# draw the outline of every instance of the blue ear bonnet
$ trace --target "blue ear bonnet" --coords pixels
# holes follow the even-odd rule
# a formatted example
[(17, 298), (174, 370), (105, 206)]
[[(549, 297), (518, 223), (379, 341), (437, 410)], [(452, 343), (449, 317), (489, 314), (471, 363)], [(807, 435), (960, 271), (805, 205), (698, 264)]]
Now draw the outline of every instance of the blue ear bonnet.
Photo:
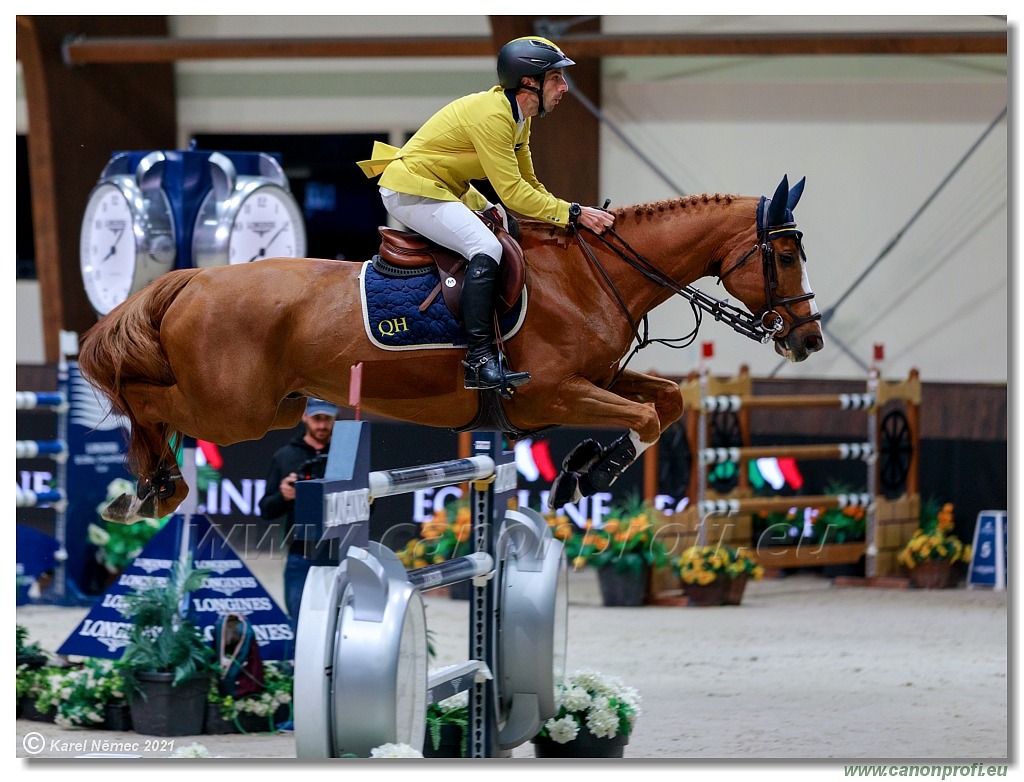
[(757, 231), (759, 237), (766, 235), (769, 240), (789, 235), (795, 235), (799, 238), (802, 234), (797, 230), (793, 210), (801, 197), (806, 178), (802, 178), (791, 190), (788, 184), (788, 176), (784, 176), (772, 199), (761, 196), (757, 211)]

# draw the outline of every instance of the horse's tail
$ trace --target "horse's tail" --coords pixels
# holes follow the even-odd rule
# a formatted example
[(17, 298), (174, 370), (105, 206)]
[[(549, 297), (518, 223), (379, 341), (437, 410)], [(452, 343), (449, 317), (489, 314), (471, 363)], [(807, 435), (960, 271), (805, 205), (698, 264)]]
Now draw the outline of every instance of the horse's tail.
[[(123, 393), (124, 384), (137, 382), (160, 386), (170, 386), (176, 382), (160, 339), (160, 326), (165, 313), (182, 289), (200, 269), (185, 269), (164, 274), (109, 313), (83, 335), (78, 355), (79, 372), (110, 400), (113, 413), (123, 415), (132, 423), (127, 458), (129, 467), (138, 478), (146, 477), (139, 474), (141, 468), (156, 468), (145, 456), (150, 445), (138, 430), (138, 422)], [(156, 433), (160, 441), (158, 448), (170, 448), (170, 437), (177, 435), (166, 425), (160, 425)]]

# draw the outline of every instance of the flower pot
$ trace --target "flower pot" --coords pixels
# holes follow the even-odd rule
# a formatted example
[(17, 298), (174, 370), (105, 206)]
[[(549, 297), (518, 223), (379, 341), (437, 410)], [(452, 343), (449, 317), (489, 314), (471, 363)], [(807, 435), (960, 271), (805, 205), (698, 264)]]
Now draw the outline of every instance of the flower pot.
[(747, 573), (741, 573), (726, 580), (726, 585), (723, 600), (723, 605), (740, 605), (749, 576)]
[(54, 723), (56, 715), (56, 708), (52, 707), (44, 712), (38, 709), (33, 698), (29, 697), (23, 699), (21, 713), (21, 718), (32, 721)]
[(450, 599), (465, 600), (469, 600), (472, 598), (473, 584), (471, 579), (453, 583), (448, 586)]
[(434, 749), (429, 727), (427, 728), (422, 752), (425, 758), (464, 758), (462, 751), (462, 740), (463, 730), (460, 725), (452, 724), (440, 724), (439, 746)]
[(909, 571), (911, 583), (917, 588), (928, 589), (950, 588), (956, 585), (955, 571), (951, 562), (940, 560), (929, 560), (918, 564)]
[(100, 727), (109, 730), (124, 732), (132, 730), (132, 725), (130, 709), (128, 703), (109, 703), (104, 705), (104, 721)]
[(725, 598), (726, 587), (728, 579), (724, 578), (717, 578), (708, 585), (694, 584), (683, 583), (684, 594), (689, 599), (689, 605), (702, 607), (723, 605)]
[(537, 736), (530, 740), (534, 747), (535, 758), (624, 758), (624, 748), (628, 741), (628, 736), (618, 734), (608, 738), (594, 736), (585, 725), (581, 725), (577, 736), (574, 740), (561, 744), (547, 737)]
[(605, 565), (597, 570), (603, 605), (608, 606), (639, 606), (644, 604), (648, 574), (648, 568), (645, 564), (638, 573), (631, 570), (617, 571), (613, 565)]
[(173, 673), (143, 673), (136, 673), (140, 690), (130, 698), (130, 713), (134, 731), (146, 735), (169, 736), (189, 736), (202, 734), (206, 710), (209, 677), (205, 675), (194, 677), (172, 688)]
[(244, 734), (257, 733), (268, 733), (276, 731), (277, 725), (286, 721), (290, 718), (289, 704), (281, 704), (272, 716), (258, 715), (246, 712), (242, 712), (232, 719), (225, 719), (221, 714), (219, 705), (207, 701), (204, 729), (204, 734), (211, 735)]
[(28, 670), (37, 670), (45, 666), (48, 660), (45, 654), (17, 654), (16, 659), (16, 665), (19, 666), (25, 665)]
[(205, 716), (203, 733), (209, 735), (222, 735), (239, 733), (239, 728), (235, 725), (234, 720), (225, 719), (221, 714), (219, 704), (207, 702)]

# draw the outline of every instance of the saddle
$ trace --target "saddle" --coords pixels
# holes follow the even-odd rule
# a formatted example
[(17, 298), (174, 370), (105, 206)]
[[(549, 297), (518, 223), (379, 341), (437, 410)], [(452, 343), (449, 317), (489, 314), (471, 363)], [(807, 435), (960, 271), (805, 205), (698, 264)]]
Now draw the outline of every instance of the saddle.
[[(419, 307), (420, 312), (425, 311), (441, 293), (446, 305), (455, 317), (461, 320), (461, 295), (468, 261), (455, 252), (432, 242), (418, 233), (398, 230), (379, 226), (382, 239), (379, 253), (382, 260), (401, 270), (422, 270), (432, 266), (437, 266), (441, 280)], [(497, 219), (493, 220), (485, 214), (477, 213), (481, 219), (494, 233), (502, 247), (502, 255), (495, 292), (495, 312), (500, 316), (510, 311), (520, 299), (525, 284), (526, 270), (522, 248)]]

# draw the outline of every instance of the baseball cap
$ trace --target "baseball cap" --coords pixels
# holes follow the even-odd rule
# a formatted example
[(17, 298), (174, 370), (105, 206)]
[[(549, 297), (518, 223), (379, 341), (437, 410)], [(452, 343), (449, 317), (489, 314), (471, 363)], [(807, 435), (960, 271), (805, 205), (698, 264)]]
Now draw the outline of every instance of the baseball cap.
[(305, 413), (308, 417), (320, 414), (324, 414), (332, 416), (336, 416), (338, 412), (338, 407), (333, 404), (321, 399), (313, 398), (308, 398)]

